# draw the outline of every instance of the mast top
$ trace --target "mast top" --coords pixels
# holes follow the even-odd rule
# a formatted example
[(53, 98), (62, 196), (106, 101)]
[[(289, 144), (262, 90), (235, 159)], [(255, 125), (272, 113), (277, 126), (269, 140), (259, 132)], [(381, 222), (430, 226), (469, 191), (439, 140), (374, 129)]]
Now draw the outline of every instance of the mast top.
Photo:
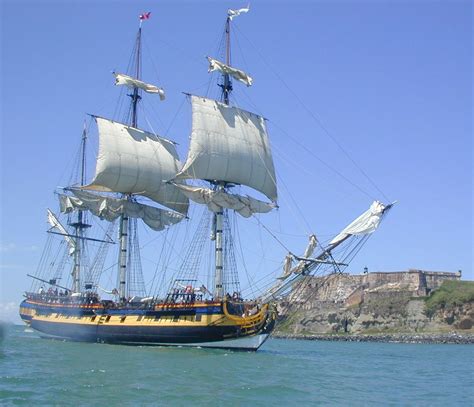
[[(223, 76), (224, 82), (219, 86), (222, 88), (222, 92), (223, 102), (227, 105), (229, 105), (229, 100), (230, 94), (233, 89), (231, 80), (228, 72), (223, 72)], [(229, 15), (226, 20), (226, 26), (225, 30), (226, 40), (226, 65), (230, 67), (230, 25), (231, 19)]]
[[(146, 12), (139, 15), (139, 29), (137, 34), (135, 52), (136, 52), (135, 59), (135, 77), (140, 83), (141, 75), (141, 38), (142, 22), (146, 20), (150, 19), (151, 12)], [(130, 123), (133, 127), (137, 127), (138, 121), (137, 113), (137, 109), (138, 103), (141, 98), (139, 90), (139, 86), (134, 86), (133, 93), (129, 95), (132, 99), (131, 110), (131, 123)]]
[(151, 13), (152, 12), (145, 12), (139, 15), (139, 26), (141, 29), (142, 22), (146, 20), (150, 19)]
[(243, 13), (247, 13), (249, 10), (249, 5), (245, 8), (237, 9), (228, 9), (225, 27), (225, 41), (226, 45), (225, 54), (225, 63), (219, 61), (208, 56), (209, 64), (209, 72), (217, 70), (222, 73), (223, 83), (218, 85), (222, 90), (222, 97), (221, 101), (226, 105), (229, 105), (230, 99), (230, 94), (233, 89), (231, 77), (246, 84), (247, 86), (251, 86), (252, 82), (252, 78), (247, 74), (241, 70), (231, 66), (231, 46), (230, 35), (231, 21), (236, 17)]
[(228, 9), (227, 16), (228, 20), (232, 21), (232, 19), (240, 15), (240, 14), (249, 12), (250, 8), (250, 4), (248, 4), (246, 8), (236, 9)]

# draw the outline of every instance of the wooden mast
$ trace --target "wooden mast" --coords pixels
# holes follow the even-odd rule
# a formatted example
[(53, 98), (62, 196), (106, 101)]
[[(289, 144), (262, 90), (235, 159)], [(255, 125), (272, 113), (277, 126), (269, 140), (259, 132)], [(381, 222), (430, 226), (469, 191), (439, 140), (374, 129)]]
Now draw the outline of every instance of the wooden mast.
[[(91, 226), (85, 223), (84, 222), (84, 214), (82, 210), (78, 210), (78, 214), (77, 221), (69, 225), (75, 228), (75, 232), (74, 266), (72, 273), (73, 280), (72, 291), (77, 293), (81, 291), (81, 274), (82, 261), (81, 263), (84, 241), (83, 234), (83, 230)], [(86, 125), (84, 122), (81, 145), (81, 175), (80, 184), (84, 186), (86, 175), (86, 146), (87, 134)]]
[[(223, 284), (224, 262), (223, 254), (223, 217), (224, 213), (222, 207), (219, 211), (215, 212), (215, 271), (215, 287), (214, 294), (216, 298), (224, 298)], [(229, 105), (229, 97), (232, 90), (232, 83), (229, 74), (225, 73), (224, 72), (223, 77), (224, 83), (221, 85), (223, 93), (223, 102), (227, 105)], [(225, 30), (226, 38), (226, 64), (230, 67), (230, 24), (231, 20), (228, 15), (226, 22)], [(226, 184), (222, 182), (217, 182), (215, 186), (215, 190), (224, 190)]]
[[(127, 277), (127, 260), (129, 237), (129, 217), (123, 213), (120, 218), (119, 236), (120, 246), (118, 266), (119, 268), (119, 286), (118, 293), (120, 301), (125, 302), (127, 299), (127, 289), (126, 285)], [(140, 15), (140, 24), (136, 39), (135, 74), (135, 78), (139, 80), (141, 79), (141, 51), (142, 19)], [(133, 93), (129, 95), (131, 98), (131, 116), (130, 123), (132, 127), (137, 127), (138, 123), (138, 103), (141, 98), (138, 88), (134, 86)], [(127, 195), (127, 199), (131, 200), (131, 195)]]

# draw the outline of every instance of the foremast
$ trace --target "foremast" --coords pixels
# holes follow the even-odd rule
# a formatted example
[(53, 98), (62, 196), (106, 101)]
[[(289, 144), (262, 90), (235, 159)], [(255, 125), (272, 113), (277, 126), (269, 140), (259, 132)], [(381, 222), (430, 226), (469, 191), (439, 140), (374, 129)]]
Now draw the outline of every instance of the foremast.
[[(224, 268), (226, 262), (224, 248), (227, 238), (224, 234), (226, 229), (225, 224), (226, 210), (232, 209), (244, 217), (249, 217), (256, 213), (266, 213), (276, 207), (277, 192), (274, 166), (264, 118), (251, 112), (230, 105), (230, 95), (233, 88), (231, 78), (250, 86), (253, 78), (241, 70), (231, 66), (231, 50), (230, 35), (232, 18), (249, 9), (228, 10), (225, 28), (225, 59), (224, 63), (208, 56), (209, 72), (218, 70), (221, 74), (222, 82), (218, 86), (222, 88), (221, 102), (212, 99), (190, 95), (193, 114), (191, 140), (187, 160), (174, 180), (192, 179), (210, 182), (210, 188), (187, 185), (175, 185), (190, 199), (197, 203), (206, 205), (213, 214), (213, 231), (211, 235), (215, 242), (215, 254), (214, 299), (224, 299), (224, 290), (229, 287)], [(230, 189), (236, 185), (243, 185), (258, 191), (270, 199), (270, 203), (261, 201), (249, 196), (231, 193)]]
[[(227, 105), (229, 105), (229, 100), (230, 94), (232, 90), (232, 84), (229, 73), (223, 71), (223, 84), (221, 84), (223, 101)], [(225, 58), (227, 67), (231, 65), (230, 52), (231, 54), (230, 41), (230, 34), (231, 20), (230, 16), (227, 16), (225, 28), (226, 43)]]
[[(214, 233), (215, 239), (215, 271), (214, 294), (217, 299), (223, 298), (224, 294), (223, 287), (224, 259), (223, 245), (224, 233), (223, 225), (224, 209), (222, 208), (215, 212), (214, 213), (214, 221), (215, 229)], [(229, 106), (229, 100), (232, 89), (232, 83), (228, 73), (223, 73), (223, 82), (220, 86), (222, 89), (222, 98), (225, 105)], [(227, 16), (225, 28), (226, 44), (226, 48), (225, 52), (226, 56), (226, 65), (230, 66), (230, 30), (231, 20), (230, 16)], [(224, 191), (226, 187), (226, 183), (221, 181), (215, 185), (215, 190), (220, 191)]]

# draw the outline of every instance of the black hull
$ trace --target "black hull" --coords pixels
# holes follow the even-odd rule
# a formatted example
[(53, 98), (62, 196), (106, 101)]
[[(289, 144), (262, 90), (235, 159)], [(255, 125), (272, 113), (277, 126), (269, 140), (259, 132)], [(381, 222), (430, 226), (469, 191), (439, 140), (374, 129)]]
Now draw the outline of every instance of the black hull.
[(183, 343), (193, 343), (221, 341), (231, 338), (237, 338), (239, 328), (234, 326), (226, 327), (211, 326), (199, 327), (152, 327), (118, 326), (91, 325), (51, 322), (39, 320), (32, 320), (30, 326), (34, 329), (42, 333), (52, 337), (74, 341), (107, 343), (122, 344), (132, 343), (141, 344), (150, 344), (155, 343), (159, 344), (168, 343), (178, 344)]
[(57, 304), (31, 302), (25, 299), (20, 307), (20, 315), (25, 322), (44, 337), (73, 341), (133, 345), (193, 346), (250, 350), (257, 350), (272, 331), (274, 323), (273, 314), (264, 309), (257, 315), (245, 318), (229, 314), (223, 303), (217, 303), (179, 306), (174, 308), (166, 306), (146, 310), (132, 308), (108, 309), (97, 307), (62, 306)]

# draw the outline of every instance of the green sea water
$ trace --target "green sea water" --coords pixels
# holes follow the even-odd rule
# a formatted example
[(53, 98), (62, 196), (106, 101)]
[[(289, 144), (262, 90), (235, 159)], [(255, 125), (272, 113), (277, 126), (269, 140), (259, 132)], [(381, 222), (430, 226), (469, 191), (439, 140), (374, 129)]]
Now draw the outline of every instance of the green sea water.
[(0, 405), (51, 406), (255, 406), (328, 405), (359, 406), (384, 405), (419, 406), (474, 406), (474, 347), (470, 345), (441, 345), (327, 342), (269, 339), (257, 353), (214, 350), (156, 347), (132, 347), (113, 345), (78, 343), (41, 339), (32, 331), (22, 326), (8, 328), (0, 350)]

